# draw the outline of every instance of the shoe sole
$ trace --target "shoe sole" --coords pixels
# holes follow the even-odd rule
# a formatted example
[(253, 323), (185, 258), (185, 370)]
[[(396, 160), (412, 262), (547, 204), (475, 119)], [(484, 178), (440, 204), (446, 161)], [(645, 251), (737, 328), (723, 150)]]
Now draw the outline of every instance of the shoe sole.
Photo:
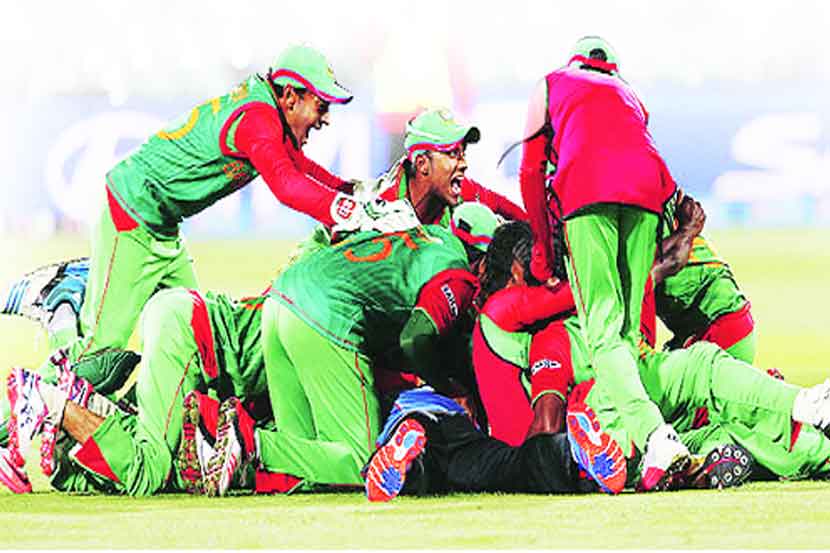
[(748, 451), (741, 446), (731, 444), (716, 448), (708, 454), (700, 472), (694, 479), (695, 487), (714, 489), (722, 489), (739, 486), (745, 482), (752, 473), (752, 458)]
[(367, 497), (370, 502), (386, 502), (397, 496), (403, 488), (407, 471), (412, 461), (425, 450), (427, 440), (425, 431), (422, 425), (413, 419), (408, 419), (402, 422), (389, 441), (376, 452), (369, 464), (366, 475), (365, 489)]
[(195, 395), (189, 394), (184, 398), (183, 411), (182, 436), (179, 447), (176, 460), (177, 467), (186, 492), (192, 494), (200, 494), (203, 488), (202, 469), (198, 457), (196, 435), (200, 420), (198, 405), (198, 400)]
[[(624, 488), (627, 478), (627, 469), (625, 457), (620, 446), (606, 434), (600, 433), (598, 420), (590, 409), (582, 411), (568, 411), (566, 418), (566, 423), (569, 430), (567, 436), (573, 453), (578, 465), (589, 474), (604, 492), (614, 495), (620, 493)], [(585, 428), (585, 424), (589, 426), (593, 433), (598, 435), (600, 443), (592, 441)]]

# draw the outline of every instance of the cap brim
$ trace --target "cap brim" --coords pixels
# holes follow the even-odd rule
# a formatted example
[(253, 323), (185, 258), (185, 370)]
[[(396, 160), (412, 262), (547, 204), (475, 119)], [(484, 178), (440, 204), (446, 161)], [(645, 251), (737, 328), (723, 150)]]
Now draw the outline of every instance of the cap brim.
[(329, 102), (339, 104), (348, 104), (353, 98), (353, 94), (348, 90), (335, 81), (332, 81), (332, 83), (324, 88), (319, 89), (318, 91), (321, 98)]

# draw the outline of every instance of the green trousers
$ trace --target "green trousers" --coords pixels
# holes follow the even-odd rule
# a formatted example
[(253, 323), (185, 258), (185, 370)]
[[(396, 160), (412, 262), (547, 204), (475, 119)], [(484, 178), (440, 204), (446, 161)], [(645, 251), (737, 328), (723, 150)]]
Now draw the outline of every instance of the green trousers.
[(276, 430), (257, 429), (256, 433), (262, 465), (269, 471), (290, 474), (305, 480), (307, 484), (362, 485), (360, 469), (367, 462), (380, 428), (379, 404), (374, 388), (374, 378), (368, 359), (363, 355), (338, 347), (303, 322), (289, 309), (271, 297), (265, 303), (262, 319), (262, 346), (265, 362), (268, 386), (275, 422)]
[(141, 316), (141, 327), (143, 356), (136, 386), (138, 415), (134, 416), (119, 413), (108, 416), (76, 455), (79, 463), (98, 477), (105, 476), (113, 482), (115, 491), (132, 495), (150, 495), (160, 490), (170, 482), (173, 488), (179, 488), (173, 462), (181, 437), (183, 405), (184, 396), (206, 382), (201, 367), (199, 352), (192, 328), (193, 298), (185, 288), (159, 291), (148, 303)]
[(664, 422), (659, 409), (649, 398), (639, 377), (636, 359), (640, 337), (640, 315), (646, 281), (654, 260), (658, 216), (640, 209), (615, 205), (595, 205), (565, 223), (565, 233), (568, 250), (567, 270), (590, 360), (596, 375), (596, 387), (619, 414), (624, 428), (639, 450), (644, 451), (649, 435)]
[[(101, 352), (125, 349), (144, 305), (157, 289), (177, 287), (197, 288), (197, 283), (191, 260), (180, 237), (162, 240), (140, 226), (132, 230), (119, 232), (115, 227), (106, 201), (102, 213), (92, 233), (89, 277), (80, 316), (81, 337), (72, 329), (49, 341), (57, 347), (67, 347), (72, 364), (83, 358), (90, 358)], [(122, 382), (128, 375), (113, 375), (79, 370), (78, 374), (88, 380), (99, 390), (110, 387), (111, 382)], [(7, 438), (5, 423), (9, 415), (8, 399), (3, 395), (0, 399), (0, 445), (5, 445)], [(48, 383), (55, 383), (55, 368), (47, 359), (38, 370)], [(93, 363), (84, 368), (91, 369), (99, 365)]]
[[(805, 425), (800, 427), (797, 440), (793, 441), (792, 405), (800, 388), (771, 377), (764, 372), (733, 357), (717, 346), (708, 342), (698, 342), (688, 348), (669, 352), (646, 352), (639, 363), (639, 374), (648, 396), (659, 408), (666, 421), (672, 424), (691, 451), (705, 454), (714, 445), (727, 439), (745, 447), (759, 463), (780, 476), (794, 478), (820, 475), (828, 471), (827, 461), (830, 457), (830, 441), (814, 428)], [(601, 389), (594, 387), (585, 400), (596, 412), (602, 426), (629, 452), (625, 444), (631, 444), (633, 440), (619, 415)], [(693, 429), (694, 414), (703, 406), (708, 410), (710, 423), (716, 429), (721, 428), (725, 435), (704, 427), (698, 430)]]
[(80, 317), (80, 324), (82, 337), (70, 345), (70, 356), (73, 360), (107, 349), (125, 349), (143, 307), (157, 289), (174, 287), (197, 288), (197, 283), (191, 260), (181, 238), (159, 239), (141, 226), (129, 231), (116, 231), (109, 208), (106, 204), (92, 235), (89, 277)]

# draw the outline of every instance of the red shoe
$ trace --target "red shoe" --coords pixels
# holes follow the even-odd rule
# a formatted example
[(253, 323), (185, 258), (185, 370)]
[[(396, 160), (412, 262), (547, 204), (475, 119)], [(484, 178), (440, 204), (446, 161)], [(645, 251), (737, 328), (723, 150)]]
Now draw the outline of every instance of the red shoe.
[(423, 425), (411, 418), (403, 421), (389, 440), (379, 449), (375, 453), (369, 463), (365, 477), (365, 488), (367, 497), (371, 502), (388, 501), (397, 496), (402, 489), (405, 481), (406, 472), (414, 459), (424, 451), (427, 439)]

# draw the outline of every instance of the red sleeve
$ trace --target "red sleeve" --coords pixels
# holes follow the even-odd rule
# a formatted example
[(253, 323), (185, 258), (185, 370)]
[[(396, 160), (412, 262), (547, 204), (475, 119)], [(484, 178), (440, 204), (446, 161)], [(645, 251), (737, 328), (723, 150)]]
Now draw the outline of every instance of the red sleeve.
[(568, 283), (563, 281), (552, 289), (545, 286), (515, 286), (498, 291), (489, 298), (482, 311), (495, 323), (504, 330), (510, 332), (519, 331), (537, 322), (557, 316), (574, 309), (574, 300)]
[(535, 402), (537, 398), (546, 393), (555, 393), (560, 396), (563, 401), (567, 402), (568, 390), (574, 380), (570, 346), (570, 338), (564, 324), (560, 321), (556, 321), (535, 334), (532, 339), (530, 348), (531, 402)]
[(334, 221), (331, 215), (331, 206), (338, 192), (306, 176), (297, 166), (289, 151), (292, 146), (284, 141), (282, 127), (277, 110), (263, 106), (249, 109), (244, 114), (236, 130), (235, 145), (239, 152), (247, 157), (261, 175), (277, 199), (285, 205), (310, 216), (326, 225), (333, 225)]
[(523, 155), (520, 170), (520, 181), (523, 200), (533, 234), (534, 244), (532, 253), (531, 270), (534, 276), (541, 281), (545, 281), (553, 275), (553, 265), (552, 230), (549, 218), (545, 186), (545, 179), (546, 161), (545, 152), (547, 137), (541, 134), (533, 139), (525, 142), (523, 146)]
[(435, 324), (439, 334), (442, 334), (453, 325), (460, 315), (469, 309), (478, 290), (478, 281), (470, 272), (460, 269), (454, 269), (441, 272), (435, 276), (422, 287), (417, 303), (415, 307), (423, 309), (431, 318)]
[(299, 159), (299, 167), (302, 172), (323, 184), (335, 190), (341, 191), (350, 186), (349, 182), (331, 173), (321, 166), (300, 152)]
[(527, 221), (527, 215), (523, 209), (504, 196), (497, 193), (483, 186), (477, 182), (469, 178), (465, 178), (462, 182), (462, 198), (466, 201), (477, 201), (487, 206), (496, 213), (510, 220), (518, 220)]

